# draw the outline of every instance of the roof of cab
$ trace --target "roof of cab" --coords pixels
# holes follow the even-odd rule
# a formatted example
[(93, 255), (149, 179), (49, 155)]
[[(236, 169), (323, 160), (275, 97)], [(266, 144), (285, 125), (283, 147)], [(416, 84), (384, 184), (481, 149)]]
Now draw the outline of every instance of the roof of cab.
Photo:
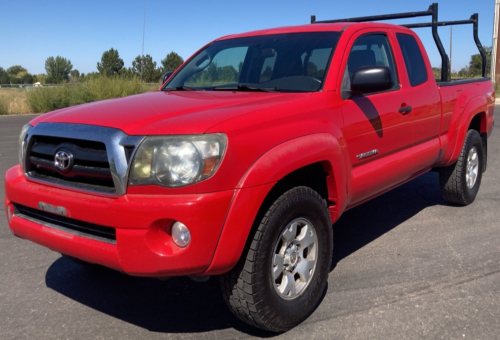
[(363, 28), (383, 28), (390, 29), (395, 27), (402, 28), (404, 26), (375, 22), (364, 22), (360, 23), (354, 22), (342, 22), (338, 23), (319, 23), (294, 26), (289, 26), (281, 27), (259, 30), (236, 34), (227, 35), (215, 40), (222, 40), (245, 37), (276, 34), (311, 32), (318, 32), (331, 31), (338, 32), (343, 30), (348, 27), (355, 26), (360, 29)]

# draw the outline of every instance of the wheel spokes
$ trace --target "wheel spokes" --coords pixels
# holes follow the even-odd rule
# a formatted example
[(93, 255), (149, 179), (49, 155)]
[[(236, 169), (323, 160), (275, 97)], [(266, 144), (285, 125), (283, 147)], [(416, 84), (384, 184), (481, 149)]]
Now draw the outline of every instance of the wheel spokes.
[(306, 288), (312, 279), (317, 263), (318, 241), (314, 225), (309, 221), (303, 218), (297, 218), (289, 223), (281, 233), (275, 246), (272, 260), (271, 275), (275, 289), (284, 299), (293, 299), (300, 295)]
[(299, 274), (301, 281), (307, 283), (311, 277), (315, 264), (315, 260), (311, 260), (302, 258), (295, 271)]
[(284, 232), (283, 231), (282, 238), (286, 244), (287, 245), (291, 243), (296, 237), (297, 233), (297, 222), (294, 222), (296, 223), (292, 223)]
[(472, 147), (469, 152), (468, 154), (466, 168), (466, 182), (468, 189), (472, 189), (476, 182), (478, 173), (479, 158), (478, 155), (476, 147)]
[(278, 287), (278, 289), (281, 293), (282, 294), (286, 296), (294, 296), (296, 292), (295, 281), (293, 275), (289, 272), (285, 272), (282, 279), (281, 283)]
[(279, 254), (275, 254), (273, 258), (273, 279), (276, 281), (278, 277), (282, 274), (283, 270), (284, 258), (284, 256)]
[(297, 238), (297, 244), (299, 244), (302, 250), (312, 245), (315, 241), (315, 236), (314, 232), (310, 226), (308, 225), (304, 225), (301, 230), (300, 234)]

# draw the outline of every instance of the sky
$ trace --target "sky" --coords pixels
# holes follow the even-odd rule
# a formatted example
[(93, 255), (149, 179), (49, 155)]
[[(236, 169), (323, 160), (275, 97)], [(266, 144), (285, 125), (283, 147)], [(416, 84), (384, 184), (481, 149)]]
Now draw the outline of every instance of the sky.
[[(433, 0), (422, 1), (380, 0), (352, 0), (348, 1), (328, 0), (260, 0), (246, 1), (238, 0), (190, 1), (146, 0), (0, 0), (0, 67), (6, 69), (14, 65), (21, 65), (32, 74), (45, 73), (45, 60), (51, 56), (60, 56), (70, 60), (74, 68), (83, 73), (96, 72), (103, 53), (111, 48), (117, 49), (127, 68), (131, 66), (135, 57), (141, 55), (144, 35), (144, 55), (150, 54), (159, 67), (168, 53), (173, 51), (186, 59), (207, 43), (219, 37), (230, 34), (275, 27), (308, 24), (312, 15), (321, 20), (426, 10)], [(479, 13), (479, 38), (484, 46), (492, 46), (494, 0), (448, 0), (439, 2), (439, 21), (466, 20), (474, 13)], [(471, 55), (478, 53), (472, 34), (472, 25), (453, 26), (452, 53), (452, 70), (457, 71), (468, 64)], [(417, 32), (423, 42), (433, 66), (441, 66), (441, 59), (433, 41), (430, 28), (418, 28)], [(448, 55), (450, 47), (450, 27), (443, 27), (438, 30)], [(430, 17), (390, 21), (395, 24), (430, 21)]]

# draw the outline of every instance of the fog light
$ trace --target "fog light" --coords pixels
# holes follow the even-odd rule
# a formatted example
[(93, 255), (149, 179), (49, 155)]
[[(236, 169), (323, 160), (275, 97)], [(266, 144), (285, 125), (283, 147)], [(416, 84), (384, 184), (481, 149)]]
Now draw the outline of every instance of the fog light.
[(172, 237), (177, 246), (184, 248), (190, 243), (191, 237), (190, 233), (188, 229), (183, 223), (179, 222), (175, 222), (172, 227)]

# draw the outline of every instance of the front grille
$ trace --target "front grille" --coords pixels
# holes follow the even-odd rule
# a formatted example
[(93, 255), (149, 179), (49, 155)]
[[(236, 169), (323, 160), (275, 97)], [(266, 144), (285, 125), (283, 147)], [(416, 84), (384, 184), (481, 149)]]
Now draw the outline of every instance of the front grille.
[[(97, 191), (110, 194), (115, 194), (115, 189), (109, 163), (105, 144), (101, 142), (67, 138), (33, 135), (27, 151), (27, 174), (32, 178), (60, 185), (74, 187), (85, 190)], [(55, 157), (56, 153), (61, 150), (72, 156), (71, 164), (68, 170), (62, 170), (56, 166)]]
[(118, 197), (126, 194), (129, 167), (135, 151), (146, 136), (128, 135), (118, 129), (93, 125), (62, 123), (46, 123), (42, 122), (28, 129), (23, 144), (23, 167), (27, 178), (33, 181), (73, 190), (75, 191), (110, 197)]
[(84, 237), (113, 244), (116, 244), (116, 230), (113, 228), (77, 220), (39, 210), (31, 208), (18, 204), (14, 204), (14, 215), (48, 227)]

